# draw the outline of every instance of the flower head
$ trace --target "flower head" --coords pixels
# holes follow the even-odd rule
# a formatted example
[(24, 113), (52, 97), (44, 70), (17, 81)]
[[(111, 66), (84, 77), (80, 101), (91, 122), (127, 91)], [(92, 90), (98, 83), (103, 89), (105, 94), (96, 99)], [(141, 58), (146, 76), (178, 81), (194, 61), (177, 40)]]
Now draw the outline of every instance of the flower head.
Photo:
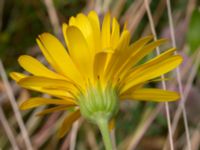
[(129, 31), (125, 28), (120, 32), (120, 26), (115, 18), (111, 19), (109, 13), (105, 16), (101, 25), (97, 15), (93, 10), (87, 15), (80, 13), (75, 17), (71, 17), (68, 24), (63, 24), (62, 29), (67, 48), (55, 37), (48, 33), (44, 33), (38, 36), (37, 42), (42, 52), (52, 69), (49, 69), (36, 59), (30, 56), (25, 55), (18, 57), (19, 64), (31, 75), (27, 75), (16, 72), (11, 72), (11, 77), (21, 86), (28, 89), (45, 93), (54, 97), (52, 98), (35, 97), (26, 101), (21, 105), (21, 109), (25, 110), (43, 105), (52, 104), (56, 106), (44, 110), (38, 114), (42, 115), (57, 111), (66, 110), (70, 108), (76, 108), (75, 111), (66, 116), (60, 131), (61, 138), (69, 130), (74, 121), (78, 119), (81, 115), (94, 123), (98, 122), (98, 118), (105, 118), (108, 122), (118, 111), (118, 107), (120, 102), (127, 99), (131, 100), (162, 101), (170, 101), (177, 100), (180, 96), (175, 92), (152, 88), (144, 88), (145, 84), (177, 67), (182, 61), (182, 57), (178, 55), (174, 55), (174, 48), (168, 50), (158, 56), (143, 64), (139, 63), (145, 56), (151, 52), (158, 46), (167, 41), (163, 39), (152, 41), (153, 36), (146, 36), (131, 44), (130, 43), (131, 36)]

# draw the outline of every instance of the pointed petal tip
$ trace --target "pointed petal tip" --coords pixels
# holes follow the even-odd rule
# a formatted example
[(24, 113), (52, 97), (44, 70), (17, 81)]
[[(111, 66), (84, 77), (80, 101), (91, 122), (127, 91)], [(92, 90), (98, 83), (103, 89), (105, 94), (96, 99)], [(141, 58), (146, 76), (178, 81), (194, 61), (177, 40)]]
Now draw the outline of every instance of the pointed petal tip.
[(171, 91), (173, 94), (174, 92), (174, 98), (173, 96), (172, 101), (175, 101), (180, 100), (180, 94), (176, 92)]
[(27, 60), (25, 59), (33, 58), (31, 56), (27, 55), (22, 55), (18, 57), (18, 64), (19, 62), (20, 66), (23, 66), (20, 64), (24, 63), (22, 62)]
[(23, 87), (22, 84), (23, 86), (24, 81), (26, 81), (28, 77), (24, 78), (23, 78), (17, 81), (17, 85), (18, 84)]
[(62, 26), (62, 31), (65, 32), (66, 32), (66, 30), (68, 26), (68, 24), (67, 23), (63, 23)]
[(9, 75), (13, 80), (13, 78), (14, 72), (10, 72)]
[(56, 136), (58, 139), (62, 139), (66, 134), (67, 136), (68, 131), (69, 133), (70, 128), (66, 129), (63, 133), (63, 127), (61, 126), (58, 130)]
[(176, 55), (178, 63), (177, 62), (177, 66), (181, 64), (183, 61), (183, 57), (180, 55)]
[(24, 101), (21, 105), (20, 103), (19, 109), (20, 107), (20, 110), (27, 110), (28, 108), (27, 109), (26, 105)]
[(105, 16), (110, 17), (111, 14), (110, 11), (107, 11), (105, 14)]
[(62, 22), (62, 28), (64, 26), (68, 26), (68, 24), (64, 22), (63, 24)]
[(93, 10), (92, 10), (88, 13), (88, 17), (90, 15), (97, 15), (98, 16), (97, 12)]
[(161, 39), (156, 40), (162, 42), (160, 43), (165, 43), (169, 41), (169, 40), (165, 38), (161, 38)]
[(16, 72), (10, 72), (9, 75), (10, 78), (11, 76), (11, 79), (16, 80)]
[(10, 75), (8, 76), (12, 77), (10, 78), (16, 81), (17, 82), (22, 79), (28, 76), (25, 76), (27, 75), (17, 72), (12, 72), (8, 74)]
[(40, 40), (50, 37), (48, 38), (53, 38), (51, 37), (56, 38), (55, 36), (48, 32), (44, 32), (38, 35), (38, 39)]

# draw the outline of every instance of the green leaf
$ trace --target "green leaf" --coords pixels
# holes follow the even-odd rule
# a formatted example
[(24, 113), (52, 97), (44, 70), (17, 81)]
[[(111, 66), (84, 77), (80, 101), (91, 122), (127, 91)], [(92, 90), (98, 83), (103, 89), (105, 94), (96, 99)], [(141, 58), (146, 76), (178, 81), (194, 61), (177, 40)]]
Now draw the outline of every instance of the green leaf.
[(192, 53), (197, 49), (200, 47), (200, 11), (197, 9), (193, 11), (192, 16), (189, 23), (189, 27), (187, 37), (187, 41), (189, 45), (191, 51), (190, 52)]

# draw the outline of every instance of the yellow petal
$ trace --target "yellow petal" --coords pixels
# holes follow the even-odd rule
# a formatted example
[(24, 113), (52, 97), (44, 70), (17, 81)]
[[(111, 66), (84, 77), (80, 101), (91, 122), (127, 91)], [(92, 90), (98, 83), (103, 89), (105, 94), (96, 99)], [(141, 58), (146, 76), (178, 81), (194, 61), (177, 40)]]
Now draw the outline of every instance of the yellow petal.
[[(143, 47), (144, 47), (145, 44), (150, 41), (153, 37), (151, 36), (149, 36), (142, 38), (139, 40), (135, 42), (127, 48), (127, 47), (129, 43), (129, 42), (126, 41), (129, 41), (130, 39), (130, 34), (128, 32), (124, 32), (123, 44), (124, 43), (126, 42), (126, 43), (124, 47), (120, 47), (121, 52), (120, 52), (114, 55), (116, 56), (112, 59), (113, 62), (109, 64), (113, 64), (112, 65), (113, 72), (115, 72), (115, 76), (117, 76), (118, 77), (120, 73), (124, 71), (125, 72), (127, 71), (126, 66), (129, 61), (129, 60), (134, 53)], [(123, 38), (123, 35), (122, 36)]]
[(136, 75), (141, 70), (146, 68), (147, 69), (153, 65), (156, 64), (160, 63), (161, 62), (166, 60), (164, 59), (168, 59), (174, 55), (175, 57), (174, 52), (176, 49), (177, 48), (172, 48), (168, 50), (152, 59), (145, 63), (136, 67), (133, 67), (131, 71), (130, 69), (128, 76), (133, 76), (134, 74)]
[(41, 87), (53, 87), (51, 86), (69, 87), (73, 85), (73, 84), (65, 80), (57, 79), (53, 79), (45, 77), (30, 76), (25, 78), (24, 78), (17, 83), (24, 87), (34, 86)]
[(60, 105), (62, 106), (51, 107), (53, 108), (46, 109), (38, 113), (37, 112), (37, 116), (40, 116), (55, 112), (59, 111), (63, 111), (68, 109), (69, 108), (74, 107), (71, 105)]
[(106, 66), (107, 59), (110, 53), (111, 55), (112, 53), (112, 51), (107, 51), (103, 52), (100, 52), (95, 55), (94, 66), (94, 77), (96, 78), (98, 77), (102, 78), (103, 76), (103, 75), (105, 68), (105, 64)]
[(66, 33), (68, 25), (65, 23), (63, 23), (62, 26), (62, 30), (63, 36), (67, 47), (67, 40)]
[[(147, 65), (148, 63), (148, 66), (152, 64), (150, 63), (154, 64), (159, 62), (169, 57), (174, 56), (175, 56), (174, 53), (176, 50), (176, 48), (172, 48), (170, 49), (169, 49), (155, 57), (144, 64), (145, 65), (146, 64)], [(176, 55), (179, 56), (181, 55)]]
[(127, 30), (127, 27), (128, 21), (125, 21), (124, 23), (123, 30)]
[(121, 99), (127, 99), (136, 100), (153, 101), (157, 102), (170, 101), (174, 101), (179, 99), (179, 94), (178, 94), (175, 92), (159, 89), (151, 88), (140, 88), (142, 89), (137, 89), (126, 95), (121, 96)]
[(94, 11), (90, 11), (88, 15), (89, 20), (90, 20), (92, 25), (96, 30), (94, 31), (100, 32), (100, 24), (98, 16), (96, 12)]
[(135, 53), (142, 49), (145, 45), (146, 44), (151, 40), (152, 40), (153, 36), (147, 36), (145, 37), (140, 39), (135, 42), (128, 47), (130, 48), (127, 48), (125, 52), (120, 55), (119, 56), (118, 62), (119, 60), (117, 67), (118, 65), (118, 69), (117, 71), (119, 75), (122, 71), (123, 73), (124, 68), (127, 72), (128, 67), (127, 67), (129, 62), (132, 62), (133, 57), (131, 56), (134, 55), (135, 55)]
[(64, 75), (78, 84), (81, 84), (76, 81), (82, 81), (80, 74), (77, 69), (73, 63), (66, 50), (57, 38), (52, 35), (48, 33), (44, 33), (38, 37), (40, 38), (36, 40), (39, 46), (47, 60), (52, 66), (55, 70), (63, 75)]
[(148, 81), (145, 82), (144, 82), (131, 86), (131, 88), (128, 88), (128, 89), (124, 91), (124, 89), (122, 88), (126, 88), (125, 87), (119, 88), (119, 91), (118, 89), (120, 98), (123, 94), (124, 95), (128, 94), (137, 89), (142, 88), (146, 83), (147, 85)]
[[(168, 40), (162, 39), (152, 42), (144, 47), (142, 46), (143, 48), (136, 49), (136, 51), (134, 51), (134, 52), (125, 64), (124, 68), (123, 66), (123, 71), (121, 71), (122, 75), (120, 76), (124, 76), (125, 73), (143, 58), (157, 47), (162, 44), (166, 42)], [(146, 44), (145, 42), (144, 44)]]
[(21, 55), (23, 56), (20, 56), (18, 60), (20, 65), (27, 71), (33, 74), (34, 75), (38, 76), (42, 76), (51, 78), (60, 79), (65, 79), (64, 77), (57, 74), (47, 68), (41, 63), (36, 59), (30, 56), (26, 55)]
[(93, 29), (88, 17), (81, 13), (79, 14), (78, 14), (76, 18), (76, 22), (75, 26), (80, 30), (86, 40), (89, 47), (89, 49), (91, 56), (94, 56), (94, 52), (95, 46), (96, 41), (94, 41), (94, 36), (96, 33), (97, 32), (93, 32)]
[[(151, 82), (157, 82), (170, 80), (170, 78), (159, 78), (161, 77), (154, 79), (143, 82), (135, 85), (130, 88), (123, 93), (124, 94), (130, 93), (131, 92), (135, 90), (136, 89), (142, 88), (145, 84), (147, 84)], [(122, 94), (122, 89), (121, 91), (119, 88), (119, 90), (121, 93), (119, 93), (120, 97)]]
[(77, 105), (72, 101), (74, 100), (70, 100), (66, 101), (68, 100), (53, 99), (38, 97), (33, 97), (35, 98), (31, 98), (27, 100), (20, 105), (20, 109), (24, 110), (36, 107), (43, 105), (53, 104), (58, 105), (62, 105), (73, 106)]
[(111, 47), (110, 42), (111, 34), (110, 30), (111, 26), (110, 21), (110, 13), (107, 13), (104, 18), (102, 25), (102, 30), (101, 34), (102, 32), (101, 37), (102, 45), (102, 49), (106, 49)]
[[(164, 56), (159, 56), (152, 60), (138, 67), (131, 72), (129, 76), (125, 80), (124, 86), (122, 89), (122, 93), (127, 90), (133, 86), (138, 84), (144, 82), (162, 75), (172, 70), (178, 66), (182, 61), (182, 57), (178, 55), (174, 56), (168, 56), (168, 58), (165, 58), (165, 54)], [(163, 61), (161, 58), (164, 58), (164, 59)]]
[(124, 51), (127, 47), (128, 48), (131, 36), (129, 31), (128, 30), (124, 30), (121, 35), (117, 46), (116, 51), (118, 51), (118, 53), (124, 53)]
[(22, 79), (26, 77), (27, 77), (27, 75), (20, 73), (16, 72), (12, 72), (9, 74), (11, 78), (17, 82)]
[(90, 78), (92, 77), (93, 69), (93, 61), (89, 51), (89, 48), (86, 41), (81, 32), (77, 27), (73, 26), (69, 26), (67, 29), (67, 43), (69, 50), (70, 55), (80, 71), (86, 78), (90, 77)]
[[(71, 97), (71, 94), (68, 93), (66, 89), (72, 90), (73, 89), (74, 91), (73, 84), (69, 82), (64, 80), (54, 79), (47, 78), (43, 77), (29, 76), (31, 77), (22, 78), (24, 79), (19, 80), (18, 84), (23, 87), (28, 89), (42, 92), (47, 93), (51, 95), (60, 96), (67, 96)], [(51, 89), (51, 87), (55, 87), (53, 86), (59, 87), (56, 89)], [(64, 88), (65, 90), (62, 89)], [(49, 86), (49, 90), (48, 88)], [(60, 90), (59, 88), (60, 86)]]
[(142, 49), (140, 51), (140, 49), (135, 53), (133, 57), (134, 57), (134, 60), (130, 60), (133, 61), (132, 64), (133, 66), (135, 64), (145, 56), (155, 49), (155, 48), (164, 43), (168, 40), (165, 39), (162, 39), (155, 41), (147, 45)]
[(73, 15), (71, 18), (70, 16), (69, 23), (70, 26), (74, 25), (75, 27), (76, 23), (76, 19)]
[(81, 110), (75, 110), (77, 111), (73, 112), (67, 116), (64, 120), (60, 129), (59, 130), (58, 134), (59, 138), (62, 138), (69, 130), (74, 122), (81, 116), (80, 111)]
[(95, 32), (93, 32), (93, 28), (91, 22), (90, 22), (88, 17), (81, 13), (80, 13), (75, 17), (71, 17), (69, 23), (70, 26), (74, 26), (78, 28), (81, 32), (87, 43), (89, 49), (88, 49), (90, 53), (91, 56), (94, 56), (95, 49), (95, 45), (96, 45), (94, 40)]
[[(121, 78), (122, 82), (125, 86), (124, 88), (125, 88), (129, 85), (124, 83), (125, 82), (127, 82), (127, 81), (137, 77), (137, 74), (139, 77), (141, 73), (142, 74), (141, 70), (145, 70), (155, 65), (161, 63), (159, 62), (164, 62), (165, 60), (169, 58), (173, 55), (175, 50), (177, 49), (174, 48), (172, 48), (168, 50), (156, 57), (147, 62), (146, 63), (133, 68), (131, 69), (133, 70), (129, 70), (127, 74), (124, 78), (125, 81), (123, 82), (123, 78)], [(140, 82), (142, 83), (146, 83), (149, 81), (147, 80), (142, 81), (144, 82)], [(139, 84), (141, 83), (137, 83), (132, 86), (134, 86), (138, 84)], [(156, 68), (157, 71), (160, 68)], [(152, 78), (148, 80), (154, 79)], [(132, 80), (132, 82), (136, 82), (134, 81)], [(121, 93), (123, 91), (122, 89)]]
[(101, 50), (101, 43), (100, 39), (101, 41), (100, 34), (100, 25), (98, 16), (96, 12), (94, 11), (90, 11), (89, 15), (88, 13), (88, 18), (92, 27), (94, 39), (95, 45), (94, 45), (95, 47), (95, 51), (98, 52)]
[(110, 45), (114, 48), (112, 49), (115, 49), (119, 41), (120, 37), (120, 26), (116, 19), (117, 18), (113, 18), (112, 23), (112, 28), (111, 41), (112, 45)]
[(130, 33), (127, 31), (123, 31), (122, 35), (121, 36), (117, 47), (116, 50), (115, 50), (113, 55), (111, 55), (111, 56), (107, 62), (106, 67), (105, 76), (109, 79), (107, 80), (112, 79), (113, 79), (114, 74), (116, 73), (119, 68), (118, 64), (121, 54), (122, 56), (124, 52), (128, 47), (128, 46), (130, 39)]

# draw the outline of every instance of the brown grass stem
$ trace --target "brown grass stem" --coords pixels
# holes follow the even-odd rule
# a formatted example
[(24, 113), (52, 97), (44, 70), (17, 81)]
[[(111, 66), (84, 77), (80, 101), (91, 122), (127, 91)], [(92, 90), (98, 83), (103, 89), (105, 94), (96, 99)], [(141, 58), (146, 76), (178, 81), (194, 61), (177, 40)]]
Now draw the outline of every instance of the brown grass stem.
[[(172, 135), (171, 122), (169, 108), (168, 102), (165, 102), (165, 106), (167, 118), (168, 129), (169, 133), (170, 149), (173, 150), (174, 150), (173, 137)], [(155, 26), (153, 20), (152, 14), (150, 9), (148, 0), (144, 0), (144, 2), (146, 9), (148, 17), (150, 24), (151, 30), (154, 36), (154, 40), (157, 40), (157, 35), (155, 30)], [(167, 89), (166, 86), (166, 84), (164, 80), (162, 80), (162, 87), (165, 91)], [(158, 46), (156, 49), (157, 56), (158, 55), (160, 54), (160, 50)], [(162, 75), (161, 78), (164, 79), (164, 75)]]
[[(161, 104), (158, 104), (155, 109), (151, 110), (153, 109), (146, 109), (144, 113), (143, 114), (142, 120), (140, 122), (137, 128), (133, 134), (133, 135), (130, 136), (130, 139), (127, 150), (132, 150), (136, 149), (136, 148), (144, 134), (145, 134), (147, 130), (150, 126), (160, 111), (163, 106), (162, 102)], [(125, 145), (127, 144), (122, 144)]]
[(58, 16), (56, 12), (56, 10), (52, 0), (44, 0), (44, 2), (45, 6), (46, 6), (50, 21), (52, 25), (54, 33), (57, 35), (59, 35), (60, 32), (61, 34), (60, 27)]
[(0, 74), (3, 82), (5, 86), (6, 91), (8, 96), (15, 115), (17, 122), (22, 133), (23, 138), (25, 142), (25, 147), (26, 145), (27, 150), (32, 150), (33, 148), (27, 131), (21, 115), (17, 104), (16, 101), (16, 100), (13, 94), (12, 89), (10, 85), (4, 68), (3, 65), (2, 61), (0, 59)]
[[(187, 142), (188, 146), (188, 150), (191, 150), (191, 145), (189, 131), (187, 116), (185, 108), (184, 102), (186, 99), (184, 95), (185, 91), (183, 94), (183, 89), (182, 85), (180, 72), (180, 68), (178, 67), (176, 70), (178, 85), (181, 98), (181, 101), (179, 106), (178, 106), (183, 112), (184, 125), (185, 129)], [(169, 23), (170, 29), (170, 33), (172, 42), (172, 46), (175, 47), (176, 47), (176, 43), (174, 27), (172, 16), (172, 14), (170, 0), (167, 0), (167, 8)], [(178, 120), (178, 119), (175, 114), (174, 120), (173, 122), (177, 120)], [(174, 132), (174, 131), (176, 127), (174, 129), (174, 124), (173, 127), (172, 131)], [(177, 53), (176, 51), (175, 54)]]
[(70, 141), (70, 145), (69, 150), (75, 150), (76, 145), (77, 135), (79, 128), (80, 121), (78, 120), (73, 124), (72, 128), (70, 136), (71, 136)]
[(16, 141), (15, 137), (12, 131), (8, 121), (7, 120), (5, 115), (2, 109), (1, 104), (0, 106), (0, 120), (4, 129), (5, 129), (6, 134), (12, 146), (12, 149), (15, 150), (19, 150), (19, 148)]

